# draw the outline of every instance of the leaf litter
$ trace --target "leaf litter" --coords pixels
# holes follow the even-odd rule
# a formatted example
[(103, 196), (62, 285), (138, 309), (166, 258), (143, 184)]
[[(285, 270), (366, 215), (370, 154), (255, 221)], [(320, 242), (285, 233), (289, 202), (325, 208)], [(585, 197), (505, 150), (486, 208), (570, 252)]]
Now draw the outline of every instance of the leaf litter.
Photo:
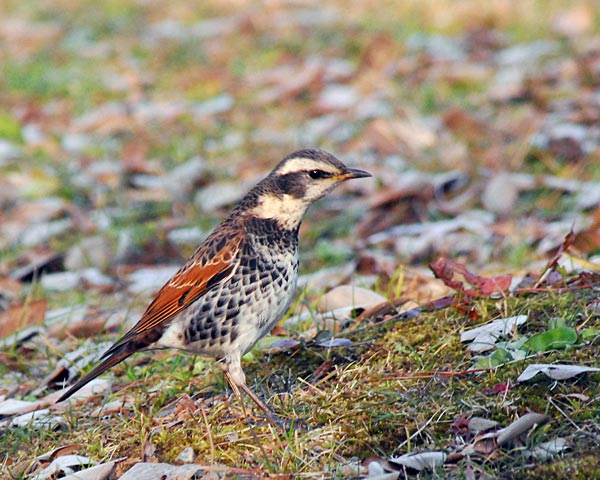
[[(3, 320), (0, 397), (5, 413), (0, 451), (3, 470), (76, 438), (80, 453), (101, 463), (124, 455), (127, 461), (107, 464), (114, 478), (138, 464), (144, 441), (155, 446), (151, 459), (171, 463), (188, 446), (199, 456), (208, 452), (220, 475), (261, 476), (268, 472), (322, 475), (347, 465), (355, 477), (368, 475), (361, 461), (376, 454), (389, 460), (406, 457), (451, 475), (466, 469), (519, 469), (523, 435), (536, 467), (526, 469), (530, 478), (545, 478), (544, 465), (566, 470), (561, 455), (593, 478), (600, 467), (594, 457), (598, 424), (576, 402), (597, 397), (594, 350), (598, 339), (598, 224), (600, 200), (598, 109), (598, 32), (593, 11), (584, 4), (559, 3), (547, 17), (481, 4), (465, 15), (457, 4), (440, 7), (401, 5), (379, 13), (367, 2), (356, 2), (351, 11), (341, 5), (268, 4), (264, 6), (178, 3), (166, 13), (152, 5), (100, 9), (92, 15), (83, 7), (67, 1), (61, 11), (49, 16), (35, 5), (9, 11), (0, 28), (5, 44), (0, 133), (0, 316)], [(312, 211), (302, 231), (303, 273), (298, 303), (262, 348), (270, 362), (253, 353), (245, 360), (261, 395), (288, 418), (306, 418), (314, 432), (297, 432), (284, 450), (267, 427), (249, 431), (220, 381), (206, 361), (157, 352), (115, 370), (118, 402), (105, 396), (112, 383), (105, 378), (66, 407), (50, 405), (66, 382), (83, 371), (123, 327), (135, 321), (151, 295), (255, 180), (296, 145), (321, 145), (375, 174), (372, 182), (344, 188)], [(587, 375), (561, 379), (551, 390), (539, 376), (516, 384), (530, 362), (549, 362), (538, 371), (560, 375), (562, 364)], [(191, 415), (156, 418), (157, 409), (187, 394), (192, 395)], [(467, 347), (460, 343), (466, 331), (491, 328)], [(459, 436), (447, 427), (458, 417), (469, 426)], [(497, 434), (523, 418), (529, 420), (514, 433)], [(472, 345), (489, 348), (481, 365)], [(528, 421), (538, 412), (548, 415), (548, 422)], [(213, 477), (217, 472), (205, 466), (196, 471)]]

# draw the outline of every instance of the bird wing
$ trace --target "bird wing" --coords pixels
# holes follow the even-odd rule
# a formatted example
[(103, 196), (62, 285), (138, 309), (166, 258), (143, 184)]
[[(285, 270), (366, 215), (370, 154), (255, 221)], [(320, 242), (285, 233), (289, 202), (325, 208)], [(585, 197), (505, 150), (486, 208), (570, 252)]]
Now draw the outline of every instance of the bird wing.
[(141, 349), (148, 347), (160, 337), (169, 319), (189, 306), (208, 291), (231, 275), (236, 265), (234, 260), (242, 242), (241, 237), (232, 236), (216, 230), (196, 252), (160, 290), (137, 324), (103, 354), (103, 360), (89, 373), (82, 378), (56, 401), (63, 401), (92, 380)]
[(133, 329), (137, 334), (154, 328), (188, 307), (215, 285), (231, 273), (234, 265), (220, 260), (206, 265), (194, 264), (188, 267), (183, 275), (179, 272), (166, 284), (160, 290), (155, 298), (148, 307), (140, 320)]
[(159, 291), (154, 299), (147, 308), (138, 323), (107, 351), (104, 356), (108, 356), (133, 339), (145, 337), (145, 334), (166, 324), (170, 318), (187, 308), (212, 288), (231, 275), (236, 265), (234, 259), (241, 243), (241, 238), (236, 242), (236, 237), (226, 237), (227, 241), (222, 241), (218, 236), (209, 239), (174, 275)]

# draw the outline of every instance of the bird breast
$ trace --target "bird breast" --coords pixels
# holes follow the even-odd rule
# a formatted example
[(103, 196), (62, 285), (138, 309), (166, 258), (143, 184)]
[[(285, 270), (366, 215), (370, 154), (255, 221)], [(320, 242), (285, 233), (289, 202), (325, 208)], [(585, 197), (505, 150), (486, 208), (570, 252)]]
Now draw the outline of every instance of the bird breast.
[(268, 333), (279, 319), (286, 313), (292, 299), (298, 276), (298, 258), (297, 243), (279, 242), (264, 238), (258, 237), (247, 243), (236, 259), (237, 265), (232, 276), (225, 282), (216, 286), (175, 318), (158, 342), (159, 346), (182, 349), (201, 355), (219, 358), (235, 352), (241, 356), (249, 351), (261, 337)]

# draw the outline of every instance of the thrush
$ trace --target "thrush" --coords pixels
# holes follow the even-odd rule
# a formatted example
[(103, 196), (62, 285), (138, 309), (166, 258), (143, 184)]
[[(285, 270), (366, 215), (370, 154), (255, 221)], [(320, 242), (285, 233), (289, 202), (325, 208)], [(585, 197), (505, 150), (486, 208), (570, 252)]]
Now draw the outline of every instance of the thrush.
[(347, 167), (333, 155), (321, 150), (312, 149), (298, 151), (284, 158), (271, 173), (250, 190), (224, 221), (210, 234), (188, 260), (158, 292), (137, 323), (103, 354), (101, 362), (66, 391), (57, 401), (63, 401), (96, 377), (135, 353), (144, 350), (171, 348), (215, 358), (236, 396), (241, 399), (241, 389), (272, 419), (271, 410), (248, 388), (240, 359), (266, 334), (270, 331), (286, 312), (293, 297), (299, 271), (298, 233), (301, 222), (309, 206), (346, 180), (372, 176), (367, 172)]

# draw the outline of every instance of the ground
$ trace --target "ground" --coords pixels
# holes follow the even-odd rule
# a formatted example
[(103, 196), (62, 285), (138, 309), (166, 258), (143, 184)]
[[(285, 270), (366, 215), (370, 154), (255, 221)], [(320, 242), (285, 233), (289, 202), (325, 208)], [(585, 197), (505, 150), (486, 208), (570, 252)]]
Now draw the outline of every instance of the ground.
[[(93, 478), (117, 478), (146, 461), (159, 478), (165, 465), (200, 465), (191, 474), (204, 478), (600, 478), (597, 344), (600, 333), (600, 18), (595, 2), (562, 0), (509, 2), (439, 1), (332, 2), (90, 1), (55, 0), (48, 2), (4, 2), (0, 23), (0, 293), (0, 464), (2, 478), (53, 478), (97, 464), (107, 469)], [(289, 313), (243, 361), (249, 385), (277, 413), (281, 423), (271, 425), (246, 397), (240, 404), (211, 360), (165, 351), (137, 354), (70, 403), (54, 404), (64, 385), (90, 370), (99, 355), (137, 320), (153, 294), (248, 189), (290, 151), (306, 147), (326, 148), (351, 166), (371, 171), (373, 179), (349, 182), (312, 208), (301, 230), (301, 281)], [(471, 341), (472, 328), (496, 328)], [(527, 369), (536, 365), (545, 370), (527, 379)], [(70, 458), (72, 466), (55, 466)]]

